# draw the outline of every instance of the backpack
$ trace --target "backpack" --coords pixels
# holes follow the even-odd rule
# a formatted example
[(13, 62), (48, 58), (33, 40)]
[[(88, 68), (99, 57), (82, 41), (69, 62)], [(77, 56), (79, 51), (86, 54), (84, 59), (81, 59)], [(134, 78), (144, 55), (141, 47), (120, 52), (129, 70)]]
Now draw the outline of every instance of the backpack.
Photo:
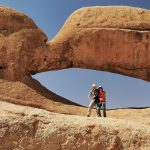
[(100, 91), (99, 94), (99, 102), (105, 102), (106, 100), (106, 92), (104, 91)]

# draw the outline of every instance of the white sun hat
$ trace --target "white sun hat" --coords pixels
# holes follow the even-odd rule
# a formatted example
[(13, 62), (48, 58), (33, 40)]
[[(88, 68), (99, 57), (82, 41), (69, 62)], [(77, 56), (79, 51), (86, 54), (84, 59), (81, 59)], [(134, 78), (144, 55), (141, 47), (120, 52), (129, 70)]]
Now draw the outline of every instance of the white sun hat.
[(97, 87), (96, 84), (92, 84), (93, 89), (95, 87)]

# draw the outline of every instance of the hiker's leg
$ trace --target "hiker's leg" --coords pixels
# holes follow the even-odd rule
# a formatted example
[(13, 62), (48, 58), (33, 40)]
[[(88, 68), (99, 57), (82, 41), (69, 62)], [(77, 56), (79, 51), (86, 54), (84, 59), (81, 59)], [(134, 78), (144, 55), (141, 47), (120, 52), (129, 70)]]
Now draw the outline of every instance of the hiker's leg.
[(94, 100), (90, 102), (88, 110), (87, 116), (90, 116), (91, 115), (91, 111), (93, 107), (95, 104)]
[(98, 114), (97, 114), (100, 118), (101, 116), (101, 110), (100, 112), (102, 104), (100, 103), (98, 103)]
[(106, 117), (106, 104), (107, 103), (103, 102), (103, 116)]
[(97, 116), (101, 117), (99, 116), (101, 116), (100, 111), (100, 103), (97, 103), (96, 108), (96, 110)]

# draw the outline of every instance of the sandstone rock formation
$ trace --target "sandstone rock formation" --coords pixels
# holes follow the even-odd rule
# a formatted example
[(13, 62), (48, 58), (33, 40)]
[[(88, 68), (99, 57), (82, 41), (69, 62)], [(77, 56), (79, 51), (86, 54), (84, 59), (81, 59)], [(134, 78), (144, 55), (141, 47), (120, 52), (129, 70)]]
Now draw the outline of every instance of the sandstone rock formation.
[(149, 150), (150, 146), (150, 126), (139, 123), (134, 123), (130, 121), (126, 120), (122, 120), (109, 118), (88, 118), (79, 116), (58, 114), (50, 112), (40, 109), (23, 106), (19, 106), (12, 104), (4, 102), (0, 102), (0, 115), (1, 113), (0, 122), (0, 150), (13, 150), (11, 149), (20, 150), (136, 150), (134, 149), (143, 150)]
[[(68, 68), (71, 67), (86, 68), (91, 69), (102, 70), (121, 74), (139, 78), (145, 80), (150, 81), (149, 73), (150, 63), (150, 18), (150, 11), (142, 9), (129, 7), (122, 7), (96, 7), (82, 8), (76, 11), (69, 17), (60, 31), (53, 40), (49, 42), (50, 46), (63, 44), (64, 46), (60, 52), (60, 54), (65, 51), (65, 57), (67, 61)], [(59, 67), (55, 68), (58, 69)]]
[[(37, 81), (32, 78), (31, 75), (45, 71), (69, 68), (84, 68), (93, 69), (117, 73), (134, 77), (150, 81), (150, 15), (150, 11), (137, 8), (119, 6), (111, 7), (95, 7), (83, 8), (76, 11), (70, 16), (58, 34), (51, 41), (47, 41), (47, 37), (35, 24), (29, 17), (15, 10), (0, 5), (0, 115), (0, 150), (36, 150), (63, 149), (67, 150), (74, 149), (84, 150), (91, 149), (108, 149), (112, 150), (129, 149), (134, 149), (145, 150), (150, 148), (150, 124), (149, 119), (150, 109), (134, 111), (130, 110), (118, 110), (119, 114), (114, 111), (107, 111), (108, 118), (86, 118), (82, 116), (73, 116), (76, 115), (85, 115), (87, 110), (84, 108), (49, 91), (45, 88)], [(26, 106), (21, 106), (8, 103), (1, 101), (5, 101)], [(127, 121), (119, 120), (123, 118)], [(27, 106), (38, 107), (32, 108)]]
[(13, 103), (18, 104), (40, 108), (48, 110), (52, 112), (67, 114), (86, 115), (86, 111), (80, 106), (68, 100), (57, 95), (52, 92), (49, 91), (45, 88), (38, 82), (32, 79), (31, 81), (30, 79), (30, 84), (25, 84), (19, 81), (13, 81), (0, 80), (0, 100), (1, 100)]
[(31, 57), (34, 49), (41, 46), (44, 46), (47, 39), (46, 35), (38, 28), (30, 18), (23, 14), (15, 10), (1, 6), (0, 9), (0, 70), (0, 78), (12, 80), (25, 80), (26, 76), (28, 76), (28, 71), (27, 69), (29, 65), (32, 61)]
[[(31, 75), (42, 71), (55, 70), (74, 67), (77, 68), (84, 68), (100, 70), (112, 72), (139, 78), (150, 82), (150, 53), (150, 41), (149, 43), (150, 36), (150, 11), (138, 8), (120, 6), (110, 7), (92, 7), (82, 8), (76, 11), (69, 17), (60, 31), (55, 38), (47, 42), (47, 37), (35, 24), (29, 17), (15, 10), (0, 5), (0, 80), (1, 78), (0, 94), (5, 97), (5, 101), (42, 108), (53, 111), (57, 108), (60, 113), (69, 113), (70, 105), (75, 105), (75, 104), (49, 91), (43, 87), (36, 81), (32, 79)], [(69, 104), (68, 109), (60, 110), (61, 103)], [(54, 110), (52, 104), (57, 106)], [(16, 90), (12, 90), (12, 86)]]
[[(0, 45), (1, 49), (1, 60), (0, 64), (1, 68), (1, 75), (3, 78), (19, 80), (25, 76), (44, 71), (76, 67), (81, 68), (85, 68), (108, 71), (118, 73), (150, 81), (149, 70), (150, 66), (149, 57), (150, 45), (149, 47), (150, 31), (150, 11), (138, 8), (119, 6), (114, 7), (92, 7), (82, 8), (76, 11), (69, 17), (60, 31), (53, 40), (46, 43), (47, 39), (46, 35), (38, 28), (30, 18), (14, 10), (0, 6), (1, 17), (0, 15), (1, 21), (0, 25), (1, 33)], [(10, 28), (10, 21), (13, 24)]]

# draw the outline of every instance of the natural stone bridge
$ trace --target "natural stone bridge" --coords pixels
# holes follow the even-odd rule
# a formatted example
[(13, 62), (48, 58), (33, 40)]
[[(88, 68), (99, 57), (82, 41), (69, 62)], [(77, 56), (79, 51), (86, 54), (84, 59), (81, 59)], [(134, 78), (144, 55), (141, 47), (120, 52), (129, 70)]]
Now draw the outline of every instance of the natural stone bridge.
[[(106, 71), (134, 77), (148, 81), (150, 81), (150, 11), (138, 8), (118, 6), (112, 7), (92, 7), (82, 8), (76, 11), (69, 17), (60, 31), (51, 41), (47, 41), (47, 37), (36, 25), (29, 17), (15, 10), (1, 6), (0, 9), (0, 80), (1, 78), (0, 89), (1, 99), (15, 103), (48, 109), (48, 110), (66, 113), (69, 112), (68, 107), (61, 109), (59, 107), (61, 103), (74, 104), (58, 96), (44, 88), (36, 81), (32, 79), (31, 75), (41, 72), (52, 70), (56, 70), (68, 68), (83, 68)], [(53, 109), (52, 104), (58, 106)]]
[[(45, 88), (37, 81), (32, 78), (30, 75), (45, 71), (62, 69), (67, 68), (85, 68), (105, 71), (117, 73), (150, 81), (150, 11), (136, 8), (126, 7), (92, 7), (79, 9), (70, 16), (60, 31), (53, 40), (48, 41), (46, 36), (35, 24), (30, 18), (17, 11), (1, 6), (0, 9), (0, 115), (0, 150), (66, 150), (105, 150), (117, 150), (122, 149), (129, 150), (133, 149), (140, 150), (150, 149), (150, 115), (150, 109), (136, 110), (132, 109), (107, 111), (107, 118), (76, 116), (79, 115), (86, 115), (86, 109), (49, 91)], [(12, 103), (19, 104), (27, 106), (22, 106), (11, 104)], [(65, 114), (77, 114), (75, 115), (63, 115)], [(31, 106), (38, 108), (26, 107)], [(49, 112), (41, 109), (52, 111)]]

